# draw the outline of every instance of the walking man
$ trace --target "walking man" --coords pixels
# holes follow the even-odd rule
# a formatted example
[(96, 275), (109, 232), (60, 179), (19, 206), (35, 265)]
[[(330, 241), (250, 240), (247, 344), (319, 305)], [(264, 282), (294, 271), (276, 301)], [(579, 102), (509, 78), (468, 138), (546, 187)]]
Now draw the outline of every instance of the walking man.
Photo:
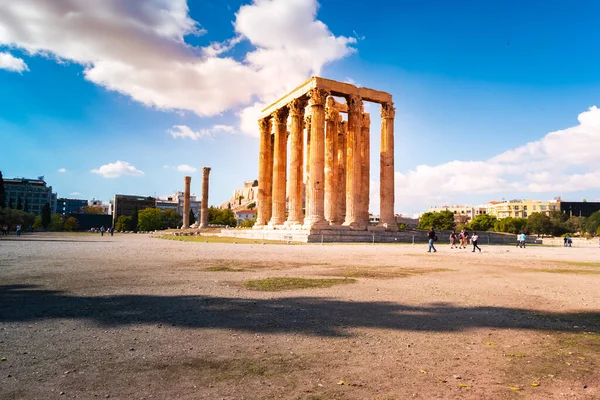
[(428, 252), (431, 252), (433, 249), (433, 252), (437, 252), (437, 251), (434, 246), (434, 243), (437, 239), (437, 237), (433, 228), (432, 226), (428, 232), (428, 243), (429, 245)]
[(20, 223), (18, 226), (17, 224), (16, 231), (16, 235), (19, 236), (20, 236), (22, 227), (21, 227)]
[(478, 245), (478, 240), (479, 238), (476, 232), (473, 232), (472, 237), (471, 235), (471, 240), (473, 245), (473, 249), (472, 252), (475, 252), (476, 247), (481, 253), (481, 250)]

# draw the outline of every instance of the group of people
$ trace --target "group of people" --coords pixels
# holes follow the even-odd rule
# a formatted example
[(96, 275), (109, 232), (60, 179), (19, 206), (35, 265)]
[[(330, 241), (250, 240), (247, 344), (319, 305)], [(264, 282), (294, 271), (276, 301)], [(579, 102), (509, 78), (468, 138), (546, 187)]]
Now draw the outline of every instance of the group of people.
[(527, 235), (524, 233), (522, 232), (517, 235), (517, 247), (524, 248), (526, 247), (526, 239)]
[[(7, 236), (5, 235), (9, 235), (10, 230), (8, 226), (9, 225), (3, 225), (1, 231), (2, 229), (2, 235)], [(20, 236), (22, 228), (21, 224), (17, 225), (15, 232), (17, 236)]]
[[(469, 241), (469, 233), (466, 229), (462, 229), (458, 234), (454, 231), (450, 234), (449, 239), (451, 247), (449, 248), (453, 249), (456, 247), (460, 249), (466, 249)], [(433, 227), (428, 231), (428, 244), (429, 242), (428, 252), (438, 252), (435, 248), (434, 244), (438, 239)], [(476, 252), (476, 248), (481, 253), (481, 249), (478, 245), (478, 241), (479, 237), (475, 231), (470, 237), (471, 243), (473, 246), (472, 252)]]
[(105, 232), (110, 233), (111, 236), (115, 235), (114, 234), (114, 227), (112, 227), (112, 226), (107, 229), (103, 226), (101, 226), (99, 230), (101, 234), (101, 236), (103, 236)]
[[(572, 239), (569, 234), (563, 238), (564, 246), (565, 247), (572, 247)], [(600, 238), (599, 240), (599, 245), (600, 243)]]

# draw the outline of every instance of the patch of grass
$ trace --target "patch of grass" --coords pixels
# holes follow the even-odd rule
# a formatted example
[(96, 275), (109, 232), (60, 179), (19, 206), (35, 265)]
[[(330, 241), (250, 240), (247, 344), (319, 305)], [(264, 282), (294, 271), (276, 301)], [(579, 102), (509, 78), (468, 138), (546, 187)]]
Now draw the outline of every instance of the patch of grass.
[(226, 266), (212, 266), (204, 269), (205, 271), (216, 272), (239, 272), (250, 271), (252, 270), (248, 270), (239, 268), (234, 268)]
[(575, 269), (527, 269), (530, 271), (536, 271), (549, 273), (566, 274), (585, 274), (600, 275), (600, 271), (595, 270)]
[(441, 268), (407, 268), (391, 266), (376, 267), (366, 266), (355, 266), (336, 269), (322, 273), (323, 276), (341, 276), (349, 278), (389, 279), (399, 278), (403, 278), (430, 273), (452, 271), (451, 269)]
[(312, 288), (325, 288), (340, 284), (346, 284), (355, 283), (356, 279), (320, 279), (298, 278), (274, 277), (260, 280), (252, 280), (244, 282), (244, 286), (250, 290), (267, 291), (277, 291)]
[(190, 260), (178, 264), (179, 266), (183, 265), (198, 268), (202, 268), (209, 271), (226, 271), (228, 268), (243, 271), (266, 270), (266, 269), (277, 270), (291, 269), (296, 268), (313, 266), (330, 265), (326, 263), (310, 263), (288, 262), (283, 263), (280, 261), (254, 261), (225, 259), (198, 259), (196, 260)]
[(567, 261), (549, 260), (545, 260), (545, 262), (559, 264), (565, 265), (569, 265), (581, 267), (600, 267), (600, 263), (588, 262)]
[[(207, 236), (186, 236), (164, 235), (154, 236), (156, 238), (169, 240), (186, 242), (213, 243), (246, 244), (286, 244), (288, 243), (283, 241), (265, 240), (256, 239), (238, 238), (229, 237), (211, 236), (213, 235)], [(289, 244), (303, 244), (301, 243), (293, 242)]]

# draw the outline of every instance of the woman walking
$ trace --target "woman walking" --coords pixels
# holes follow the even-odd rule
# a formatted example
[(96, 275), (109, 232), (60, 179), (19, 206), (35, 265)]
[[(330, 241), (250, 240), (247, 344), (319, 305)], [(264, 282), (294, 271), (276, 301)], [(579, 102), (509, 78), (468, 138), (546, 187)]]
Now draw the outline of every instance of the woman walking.
[(473, 245), (473, 249), (472, 252), (475, 252), (476, 247), (481, 253), (481, 250), (478, 245), (478, 240), (479, 238), (476, 232), (473, 232), (472, 237), (471, 235), (471, 240)]

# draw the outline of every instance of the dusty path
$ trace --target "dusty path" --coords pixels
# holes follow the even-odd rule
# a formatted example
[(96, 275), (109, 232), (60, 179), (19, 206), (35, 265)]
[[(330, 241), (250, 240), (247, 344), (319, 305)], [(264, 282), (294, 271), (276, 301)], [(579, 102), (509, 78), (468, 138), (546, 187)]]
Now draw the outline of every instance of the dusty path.
[[(137, 235), (100, 236), (47, 234), (0, 241), (0, 360), (0, 399), (37, 399), (68, 398), (300, 399), (515, 398), (540, 399), (557, 398), (600, 399), (600, 267), (566, 262), (600, 263), (600, 248), (531, 247), (523, 250), (508, 246), (484, 247), (482, 254), (439, 246), (436, 254), (426, 254), (424, 246), (396, 245), (254, 245), (174, 242)], [(273, 292), (250, 291), (241, 285), (246, 280), (270, 277), (320, 277), (351, 276), (358, 282), (326, 288)], [(242, 272), (205, 271), (214, 266), (237, 268)]]

